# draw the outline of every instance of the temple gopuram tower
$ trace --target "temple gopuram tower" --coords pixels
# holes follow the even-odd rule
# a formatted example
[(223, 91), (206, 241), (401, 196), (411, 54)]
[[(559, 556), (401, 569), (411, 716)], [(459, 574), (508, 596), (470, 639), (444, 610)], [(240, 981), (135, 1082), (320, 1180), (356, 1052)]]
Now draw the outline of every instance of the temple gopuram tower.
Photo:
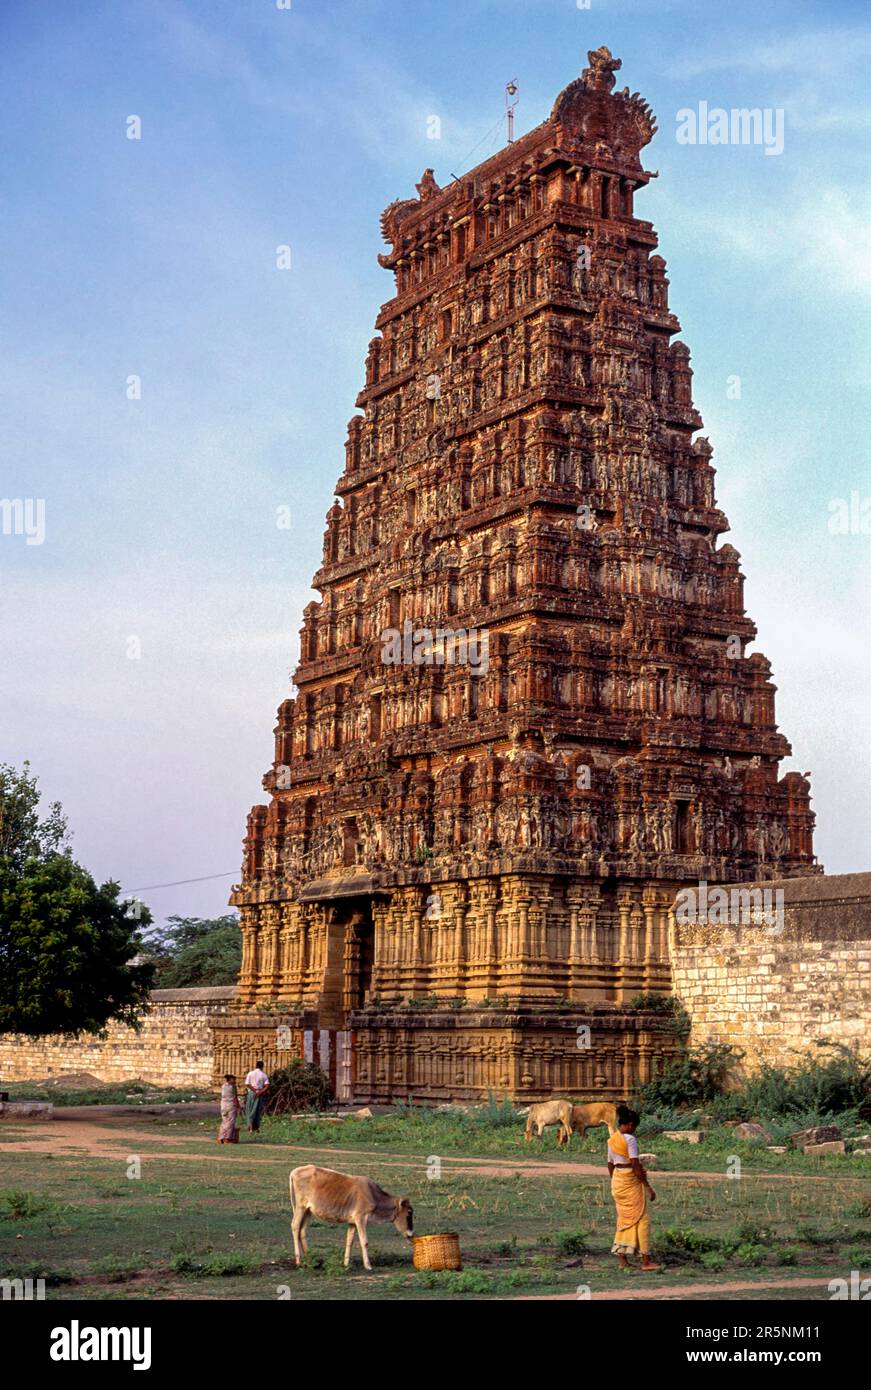
[[(256, 1053), (281, 1064), (271, 1030), (342, 1029), (352, 1032), (357, 1097), (584, 1094), (621, 1095), (673, 1045), (653, 1016), (627, 1008), (637, 993), (669, 991), (668, 909), (681, 885), (736, 882), (815, 873), (808, 781), (778, 767), (791, 748), (777, 727), (769, 662), (746, 651), (757, 631), (744, 611), (740, 562), (715, 499), (711, 448), (692, 400), (690, 357), (668, 303), (668, 282), (652, 224), (635, 217), (634, 199), (651, 177), (638, 158), (657, 128), (646, 102), (614, 87), (619, 62), (603, 47), (557, 99), (548, 120), (444, 189), (426, 169), (413, 199), (391, 203), (380, 221), (396, 293), (380, 310), (313, 585), (322, 597), (305, 608), (295, 695), (280, 705), (268, 802), (250, 813), (242, 881), (233, 891), (244, 935), (239, 1015), (218, 1026), (218, 1070), (245, 1070)], [(585, 1020), (594, 1035), (590, 1049), (577, 1044)]]

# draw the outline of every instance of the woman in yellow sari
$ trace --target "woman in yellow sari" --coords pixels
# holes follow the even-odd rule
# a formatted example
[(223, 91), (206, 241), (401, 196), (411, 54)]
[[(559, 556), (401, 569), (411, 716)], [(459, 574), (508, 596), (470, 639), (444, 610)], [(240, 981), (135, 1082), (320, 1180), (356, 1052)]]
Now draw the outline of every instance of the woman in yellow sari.
[(655, 1201), (655, 1195), (639, 1158), (638, 1144), (633, 1133), (639, 1121), (638, 1114), (623, 1105), (617, 1108), (618, 1129), (610, 1136), (608, 1146), (608, 1168), (611, 1179), (611, 1190), (617, 1213), (617, 1227), (611, 1253), (617, 1255), (622, 1270), (630, 1269), (628, 1255), (640, 1253), (642, 1272), (653, 1272), (662, 1268), (652, 1261), (650, 1254), (650, 1220), (647, 1211), (647, 1199)]

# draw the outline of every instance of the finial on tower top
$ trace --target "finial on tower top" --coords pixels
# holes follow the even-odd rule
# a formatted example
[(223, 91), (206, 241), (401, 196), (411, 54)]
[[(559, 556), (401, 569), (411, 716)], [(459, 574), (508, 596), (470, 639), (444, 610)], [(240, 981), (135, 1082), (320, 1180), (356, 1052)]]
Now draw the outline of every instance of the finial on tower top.
[(656, 129), (656, 123), (649, 106), (638, 93), (630, 93), (628, 87), (615, 93), (615, 74), (622, 66), (621, 60), (614, 58), (605, 45), (588, 52), (589, 66), (558, 95), (551, 113), (551, 121), (561, 126), (561, 138), (576, 155), (577, 161), (600, 160), (605, 157), (623, 168), (624, 172), (636, 175), (642, 173), (638, 153), (651, 139)]
[(441, 191), (439, 186), (434, 177), (434, 173), (432, 168), (425, 169), (420, 182), (415, 185), (421, 202), (424, 202)]
[(584, 86), (589, 89), (610, 92), (614, 89), (615, 81), (614, 73), (622, 67), (622, 60), (614, 58), (606, 45), (587, 52), (589, 67), (583, 70), (581, 80)]

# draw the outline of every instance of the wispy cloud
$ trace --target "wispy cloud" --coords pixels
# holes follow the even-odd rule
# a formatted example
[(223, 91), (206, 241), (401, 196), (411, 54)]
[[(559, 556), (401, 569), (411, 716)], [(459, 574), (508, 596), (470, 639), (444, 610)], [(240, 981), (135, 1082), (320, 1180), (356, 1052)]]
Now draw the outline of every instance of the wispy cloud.
[(832, 28), (795, 34), (761, 42), (736, 42), (735, 46), (725, 51), (697, 50), (689, 57), (678, 59), (669, 65), (668, 73), (676, 79), (718, 72), (757, 73), (791, 73), (812, 74), (816, 82), (828, 76), (843, 82), (845, 72), (861, 70), (871, 53), (871, 31), (866, 27)]

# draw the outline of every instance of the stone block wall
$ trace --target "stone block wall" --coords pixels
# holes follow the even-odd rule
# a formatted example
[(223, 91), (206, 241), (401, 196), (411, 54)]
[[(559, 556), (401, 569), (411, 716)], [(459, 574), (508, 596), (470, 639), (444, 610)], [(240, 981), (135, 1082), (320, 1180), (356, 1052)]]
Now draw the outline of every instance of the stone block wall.
[(744, 1070), (753, 1070), (762, 1060), (783, 1065), (796, 1060), (796, 1054), (812, 1051), (818, 1038), (867, 1048), (871, 1037), (871, 873), (818, 876), (739, 886), (782, 892), (782, 921), (745, 925), (731, 921), (725, 925), (716, 920), (716, 912), (701, 913), (699, 921), (681, 924), (673, 918), (671, 952), (674, 990), (692, 1018), (691, 1042), (725, 1041), (745, 1050)]
[(236, 986), (153, 991), (151, 1005), (139, 1031), (120, 1024), (109, 1024), (105, 1038), (83, 1036), (73, 1040), (53, 1035), (36, 1038), (8, 1034), (0, 1035), (0, 1082), (37, 1081), (63, 1073), (88, 1072), (105, 1082), (121, 1082), (139, 1078), (156, 1085), (211, 1087), (213, 1079), (213, 1044), (210, 1024), (235, 1006)]

